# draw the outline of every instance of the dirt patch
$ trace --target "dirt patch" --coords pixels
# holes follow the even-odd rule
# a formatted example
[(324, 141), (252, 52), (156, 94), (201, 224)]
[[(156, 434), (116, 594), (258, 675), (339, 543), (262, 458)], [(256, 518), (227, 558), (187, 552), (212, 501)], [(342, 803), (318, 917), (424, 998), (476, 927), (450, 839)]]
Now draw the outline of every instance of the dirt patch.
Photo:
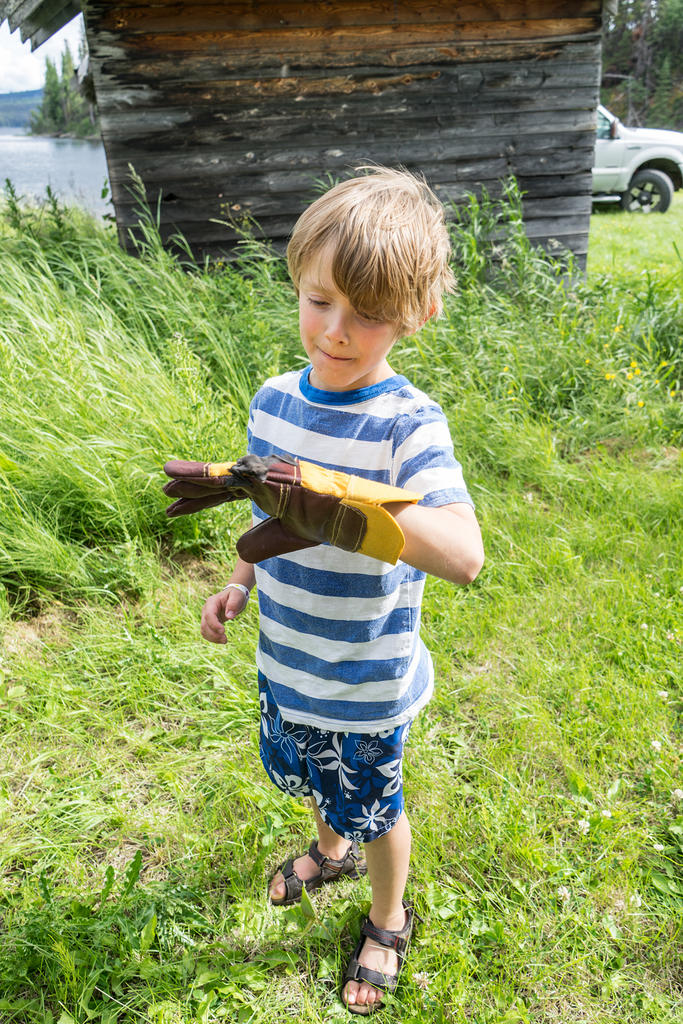
[(168, 876), (168, 853), (163, 846), (149, 850), (140, 844), (126, 843), (106, 852), (102, 859), (107, 865), (111, 865), (114, 869), (116, 878), (121, 879), (133, 860), (139, 848), (142, 853), (142, 865), (140, 875), (141, 882), (152, 881), (165, 881)]
[(215, 561), (201, 558), (191, 552), (180, 551), (169, 554), (162, 551), (161, 556), (162, 572), (168, 576), (184, 575), (191, 581), (197, 580), (202, 581), (222, 579), (228, 570), (225, 566)]
[(674, 466), (681, 458), (682, 450), (674, 446), (637, 447), (633, 439), (621, 437), (610, 437), (602, 439), (595, 447), (583, 449), (574, 456), (574, 461), (581, 463), (589, 463), (608, 458), (618, 458), (627, 454), (629, 460), (639, 465), (651, 465), (655, 468), (668, 468)]
[(66, 645), (69, 641), (69, 629), (77, 620), (76, 612), (58, 607), (54, 607), (26, 621), (22, 620), (9, 622), (5, 627), (2, 639), (2, 648), (6, 653), (15, 656), (39, 657), (44, 644), (57, 645)]

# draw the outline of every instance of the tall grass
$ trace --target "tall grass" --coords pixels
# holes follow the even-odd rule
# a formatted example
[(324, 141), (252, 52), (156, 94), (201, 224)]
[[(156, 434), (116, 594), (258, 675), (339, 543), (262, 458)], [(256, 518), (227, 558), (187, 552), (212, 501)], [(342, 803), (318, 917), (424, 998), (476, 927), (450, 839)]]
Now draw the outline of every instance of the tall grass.
[[(252, 286), (235, 272), (188, 275), (163, 249), (149, 224), (140, 260), (120, 252), (110, 231), (65, 211), (27, 211), (22, 222), (14, 209), (14, 227), (4, 226), (0, 287), (0, 402), (4, 411), (0, 428), (0, 471), (3, 480), (0, 537), (0, 578), (14, 595), (68, 587), (85, 594), (135, 586), (151, 542), (170, 534), (159, 493), (159, 467), (167, 457), (203, 452), (211, 457), (242, 449), (253, 368), (253, 337), (260, 329), (257, 316), (249, 323), (255, 303)], [(197, 538), (195, 525), (185, 523), (175, 537), (188, 545)], [(243, 337), (242, 323), (249, 324), (249, 337)], [(239, 304), (240, 316), (230, 316)]]
[[(200, 533), (232, 521), (224, 514), (170, 528), (163, 515), (157, 472), (166, 457), (199, 454), (210, 458), (241, 451), (248, 399), (255, 386), (269, 374), (301, 362), (292, 292), (281, 263), (260, 246), (248, 247), (239, 265), (209, 264), (190, 274), (161, 247), (151, 219), (145, 225), (137, 259), (117, 248), (111, 231), (61, 209), (54, 200), (40, 212), (10, 204), (2, 235), (0, 351), (0, 469), (5, 483), (0, 541), (0, 579), (14, 595), (71, 587), (81, 594), (135, 586), (154, 541), (174, 535), (184, 543), (225, 543)], [(680, 405), (682, 310), (676, 282), (647, 277), (634, 288), (606, 278), (567, 284), (567, 267), (550, 263), (529, 246), (522, 232), (519, 197), (511, 190), (506, 204), (471, 201), (454, 232), (459, 291), (448, 303), (444, 317), (398, 349), (395, 364), (444, 404), (473, 467), (496, 472), (515, 461), (526, 469), (537, 464), (555, 489), (564, 475), (560, 457), (599, 447), (678, 442), (681, 428)], [(503, 224), (507, 243), (487, 241)]]
[[(276, 912), (264, 900), (265, 880), (280, 861), (310, 840), (310, 818), (298, 802), (281, 798), (258, 771), (254, 608), (233, 625), (227, 647), (203, 645), (196, 630), (202, 601), (223, 582), (248, 510), (227, 506), (187, 521), (165, 518), (161, 466), (167, 457), (222, 458), (242, 453), (249, 397), (265, 377), (302, 364), (294, 297), (280, 259), (249, 242), (238, 264), (213, 262), (190, 271), (162, 249), (151, 218), (144, 223), (137, 258), (120, 252), (112, 230), (52, 201), (29, 209), (10, 196), (0, 221), (0, 724), (0, 1020), (28, 1024), (344, 1021), (336, 987), (370, 892), (365, 881), (317, 894), (314, 904)], [(504, 204), (472, 201), (453, 230), (457, 287), (441, 320), (397, 346), (392, 363), (443, 404), (483, 528), (488, 564), (466, 592), (432, 579), (425, 590), (424, 631), (437, 666), (437, 694), (413, 727), (406, 757), (406, 791), (415, 837), (411, 895), (424, 919), (395, 1001), (379, 1018), (413, 1022), (667, 1024), (679, 1016), (683, 845), (680, 763), (681, 525), (681, 278), (678, 272), (582, 276), (530, 249), (521, 229), (518, 197), (512, 188)]]
[[(678, 441), (681, 427), (679, 392), (682, 376), (683, 307), (680, 300), (680, 274), (658, 277), (646, 274), (635, 282), (600, 275), (587, 281), (565, 260), (552, 261), (529, 245), (524, 234), (519, 196), (512, 185), (503, 204), (474, 200), (461, 213), (454, 232), (454, 250), (460, 291), (447, 305), (445, 321), (428, 325), (414, 340), (414, 360), (406, 350), (399, 357), (409, 373), (421, 376), (431, 394), (436, 386), (446, 406), (453, 395), (475, 394), (491, 403), (493, 419), (502, 422), (511, 413), (548, 425), (560, 450), (574, 453), (618, 435), (623, 441)], [(486, 240), (499, 234), (506, 242)]]

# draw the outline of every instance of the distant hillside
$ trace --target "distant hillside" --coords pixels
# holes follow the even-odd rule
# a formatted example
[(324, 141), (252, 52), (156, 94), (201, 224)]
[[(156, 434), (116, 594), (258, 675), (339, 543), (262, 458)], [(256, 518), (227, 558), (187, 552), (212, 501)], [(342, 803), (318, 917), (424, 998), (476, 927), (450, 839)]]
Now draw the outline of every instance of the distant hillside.
[(0, 126), (28, 126), (30, 112), (40, 106), (43, 89), (37, 90), (0, 94)]

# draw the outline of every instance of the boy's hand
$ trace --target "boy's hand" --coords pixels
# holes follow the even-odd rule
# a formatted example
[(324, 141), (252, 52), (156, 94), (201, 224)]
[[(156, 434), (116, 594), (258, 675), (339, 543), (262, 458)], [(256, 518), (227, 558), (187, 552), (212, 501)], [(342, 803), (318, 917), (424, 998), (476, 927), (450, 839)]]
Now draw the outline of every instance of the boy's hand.
[(201, 634), (203, 638), (214, 643), (223, 644), (228, 643), (223, 623), (230, 621), (238, 616), (246, 606), (248, 598), (236, 588), (232, 587), (210, 596), (203, 606), (201, 618)]
[(384, 505), (397, 502), (416, 503), (421, 495), (353, 475), (327, 470), (312, 463), (277, 455), (263, 456), (248, 455), (233, 463), (168, 462), (163, 468), (172, 481), (164, 487), (165, 494), (179, 498), (166, 510), (169, 516), (184, 515), (228, 501), (250, 498), (271, 517), (252, 528), (239, 539), (237, 549), (243, 561), (254, 563), (270, 557), (326, 542), (348, 551), (355, 551), (395, 564), (403, 550), (405, 539), (401, 528)]

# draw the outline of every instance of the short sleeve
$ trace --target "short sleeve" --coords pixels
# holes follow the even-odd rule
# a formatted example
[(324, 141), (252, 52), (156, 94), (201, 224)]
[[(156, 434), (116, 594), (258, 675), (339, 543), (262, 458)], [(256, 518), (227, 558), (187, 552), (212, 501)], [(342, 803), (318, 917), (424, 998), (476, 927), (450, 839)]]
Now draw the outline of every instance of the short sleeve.
[(256, 392), (250, 403), (247, 427), (247, 452), (252, 454), (253, 448), (254, 437), (256, 426), (256, 420), (260, 407), (260, 400), (263, 389), (263, 387)]
[(440, 407), (435, 403), (431, 403), (401, 418), (394, 436), (393, 475), (396, 486), (424, 494), (419, 504), (432, 507), (461, 502), (474, 506), (463, 477), (462, 468), (454, 455), (453, 445), (446, 419)]
[(254, 433), (254, 400), (250, 405), (247, 429), (247, 452), (251, 454), (252, 448), (252, 444)]

